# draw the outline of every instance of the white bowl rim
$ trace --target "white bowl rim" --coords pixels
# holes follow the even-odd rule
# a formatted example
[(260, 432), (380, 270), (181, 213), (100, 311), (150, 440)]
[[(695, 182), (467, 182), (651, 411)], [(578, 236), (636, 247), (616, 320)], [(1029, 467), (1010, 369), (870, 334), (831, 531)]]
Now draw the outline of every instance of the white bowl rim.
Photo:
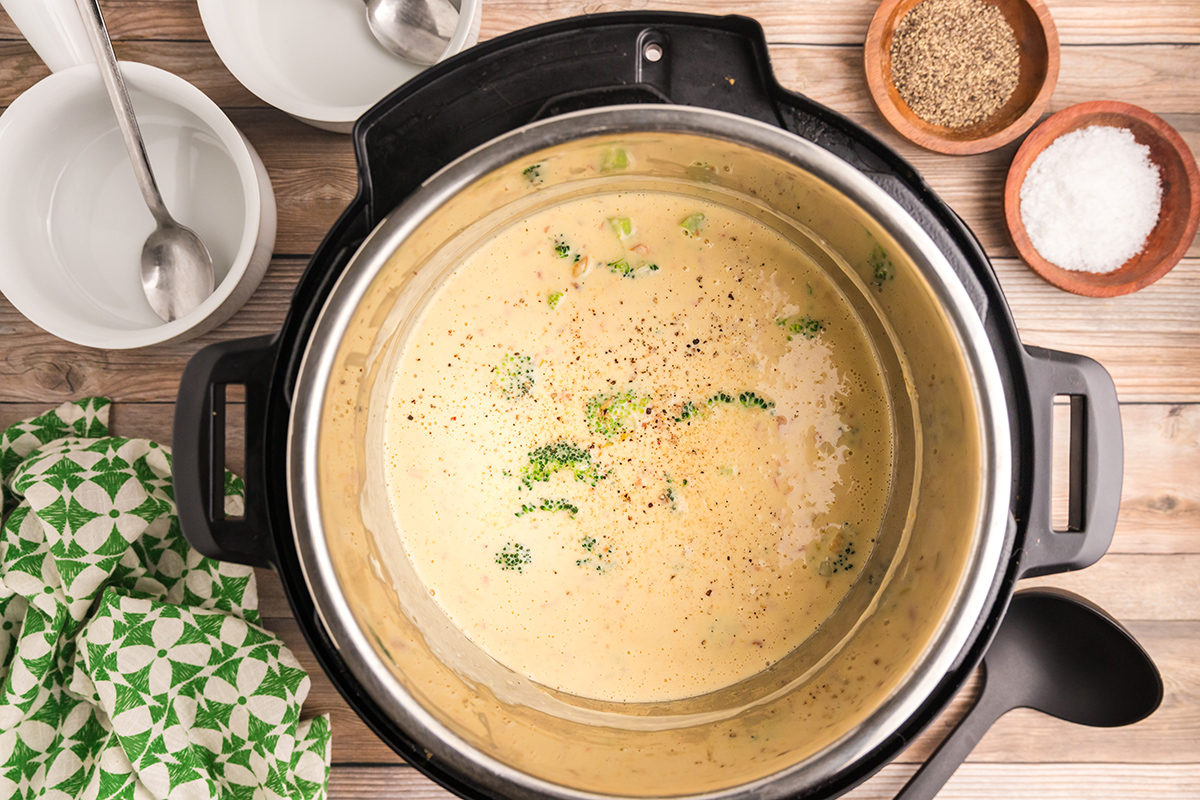
[[(104, 349), (134, 349), (181, 338), (189, 330), (201, 324), (221, 307), (242, 280), (254, 254), (262, 221), (262, 198), (256, 169), (245, 139), (232, 122), (208, 96), (184, 79), (172, 73), (144, 63), (121, 61), (120, 66), (129, 85), (175, 104), (194, 114), (217, 135), (237, 168), (245, 201), (244, 228), (237, 252), (225, 277), (210, 296), (195, 310), (181, 318), (153, 327), (134, 330), (114, 330), (102, 340), (88, 341), (73, 331), (62, 331), (54, 315), (45, 313), (43, 305), (4, 285), (4, 270), (0, 270), (0, 291), (29, 320), (53, 335), (75, 344)], [(97, 65), (91, 62), (52, 73), (14, 100), (0, 118), (0, 140), (4, 131), (16, 124), (23, 124), (39, 102), (67, 109), (66, 101), (72, 96), (70, 88), (94, 81), (97, 87), (102, 86)]]
[[(302, 120), (324, 123), (352, 123), (377, 104), (379, 100), (364, 104), (349, 106), (335, 106), (309, 101), (281, 90), (276, 83), (262, 77), (261, 73), (247, 66), (238, 49), (229, 45), (228, 41), (219, 35), (214, 35), (227, 21), (222, 0), (197, 0), (203, 25), (213, 47), (226, 67), (243, 86), (266, 103)], [(460, 0), (459, 23), (442, 58), (449, 58), (465, 49), (474, 27), (474, 19), (480, 12), (482, 0)], [(243, 4), (254, 0), (237, 0)]]

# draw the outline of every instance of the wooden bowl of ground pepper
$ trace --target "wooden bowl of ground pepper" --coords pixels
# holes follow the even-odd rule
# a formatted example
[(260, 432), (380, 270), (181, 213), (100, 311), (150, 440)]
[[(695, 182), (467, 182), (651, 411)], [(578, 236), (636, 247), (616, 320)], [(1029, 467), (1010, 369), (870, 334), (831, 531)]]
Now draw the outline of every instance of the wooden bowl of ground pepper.
[(1051, 15), (1042, 0), (883, 0), (871, 21), (864, 49), (867, 82), (874, 101), (886, 120), (902, 135), (922, 147), (941, 153), (964, 155), (991, 151), (1019, 137), (1033, 126), (1048, 105), (1059, 72), (1059, 41)]

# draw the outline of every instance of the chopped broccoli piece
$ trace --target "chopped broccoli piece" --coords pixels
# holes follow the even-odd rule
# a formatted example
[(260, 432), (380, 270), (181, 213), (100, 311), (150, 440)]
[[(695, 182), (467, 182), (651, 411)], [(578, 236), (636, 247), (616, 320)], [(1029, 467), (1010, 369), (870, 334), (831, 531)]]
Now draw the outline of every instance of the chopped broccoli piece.
[[(774, 409), (775, 403), (765, 399), (750, 391), (743, 391), (737, 396), (736, 400), (743, 406), (747, 408), (757, 408), (768, 411)], [(731, 404), (735, 402), (735, 397), (721, 390), (707, 400), (707, 406), (713, 406), (719, 404)]]
[(846, 543), (838, 552), (822, 560), (818, 565), (818, 574), (824, 577), (830, 577), (841, 572), (848, 572), (854, 570), (853, 556), (857, 553), (852, 543)]
[[(677, 486), (671, 475), (665, 475), (666, 481), (666, 488), (660, 498), (672, 512), (687, 511), (687, 505), (682, 495), (681, 487)], [(688, 482), (685, 478), (682, 482), (682, 487), (686, 487)]]
[(764, 399), (752, 392), (742, 392), (739, 396), (739, 400), (744, 407), (751, 408), (758, 408), (767, 411), (774, 409), (776, 403)]
[(600, 546), (599, 542), (595, 537), (585, 536), (580, 542), (580, 546), (588, 556), (576, 560), (576, 566), (603, 573), (608, 572), (612, 566), (612, 549), (611, 545)]
[(551, 310), (554, 310), (564, 295), (564, 292), (560, 291), (556, 291), (548, 294), (547, 298), (547, 302)]
[(533, 484), (539, 482), (548, 482), (551, 476), (560, 471), (566, 470), (572, 473), (576, 481), (586, 482), (594, 487), (598, 481), (607, 477), (607, 472), (601, 473), (591, 459), (591, 454), (574, 443), (567, 441), (561, 441), (535, 449), (528, 453), (526, 464), (521, 467), (519, 477), (524, 488), (531, 489)]
[(570, 245), (566, 242), (565, 237), (561, 236), (556, 237), (554, 247), (555, 252), (559, 258), (567, 258), (570, 254), (571, 250)]
[(640, 397), (630, 390), (612, 393), (598, 394), (587, 401), (586, 414), (589, 429), (592, 433), (612, 438), (628, 431), (630, 422), (635, 416), (644, 413), (649, 403), (649, 397)]
[(776, 319), (776, 324), (785, 329), (788, 333), (787, 338), (790, 342), (795, 334), (808, 339), (814, 339), (824, 328), (823, 322), (805, 315), (800, 317)]
[(632, 235), (633, 228), (631, 219), (627, 217), (615, 217), (608, 220), (608, 221), (614, 232), (619, 238), (624, 238)]
[(530, 166), (523, 170), (522, 174), (530, 185), (537, 185), (543, 182), (541, 171), (542, 164), (538, 163)]
[(683, 405), (678, 416), (674, 417), (674, 421), (678, 423), (700, 418), (704, 416), (706, 409), (698, 406), (693, 401), (686, 401)]
[(534, 368), (530, 357), (517, 353), (508, 353), (501, 361), (499, 365), (495, 367), (493, 371), (496, 376), (496, 384), (502, 395), (509, 400), (516, 400), (530, 392), (535, 382)]
[(698, 236), (706, 224), (706, 218), (704, 214), (697, 212), (683, 219), (680, 224), (684, 231), (685, 235), (692, 237)]
[(627, 152), (622, 148), (619, 148), (606, 151), (602, 161), (601, 170), (606, 171), (621, 169), (626, 169), (629, 165), (629, 160)]
[(531, 551), (523, 545), (515, 542), (508, 542), (496, 556), (494, 560), (504, 571), (512, 571), (523, 572), (523, 567), (532, 563)]
[(623, 277), (636, 278), (639, 272), (649, 271), (652, 272), (660, 270), (657, 264), (649, 264), (645, 262), (640, 262), (635, 266), (629, 262), (626, 258), (622, 257), (607, 264), (609, 271)]
[(608, 267), (611, 272), (626, 277), (633, 277), (635, 268), (623, 257), (608, 263)]
[(539, 504), (523, 504), (518, 512), (515, 512), (514, 516), (519, 517), (539, 511), (555, 512), (560, 511), (567, 511), (569, 516), (573, 519), (579, 511), (579, 508), (565, 499), (543, 499)]
[(876, 245), (869, 258), (869, 265), (872, 271), (873, 277), (872, 283), (881, 290), (885, 282), (894, 278), (895, 268), (883, 246)]
[(817, 545), (822, 550), (830, 554), (817, 564), (817, 573), (823, 577), (830, 577), (841, 572), (848, 572), (856, 568), (853, 557), (857, 554), (854, 542), (850, 539), (854, 531), (854, 526), (848, 521), (839, 526), (835, 525), (827, 526)]

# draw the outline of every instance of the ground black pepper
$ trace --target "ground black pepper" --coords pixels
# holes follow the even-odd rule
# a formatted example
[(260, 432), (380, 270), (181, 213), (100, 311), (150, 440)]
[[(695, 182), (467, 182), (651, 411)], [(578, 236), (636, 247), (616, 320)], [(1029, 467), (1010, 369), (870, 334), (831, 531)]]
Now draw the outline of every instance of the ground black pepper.
[(906, 13), (896, 28), (890, 50), (892, 80), (903, 101), (922, 119), (932, 124), (955, 128), (981, 123), (1001, 108), (1014, 93), (1019, 73), (1019, 46), (1013, 31), (998, 8), (980, 0), (925, 0)]

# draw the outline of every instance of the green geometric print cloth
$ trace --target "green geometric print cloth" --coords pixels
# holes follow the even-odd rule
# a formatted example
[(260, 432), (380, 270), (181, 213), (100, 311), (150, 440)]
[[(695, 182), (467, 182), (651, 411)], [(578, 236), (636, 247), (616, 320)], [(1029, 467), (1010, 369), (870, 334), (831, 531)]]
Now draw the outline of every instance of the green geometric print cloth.
[[(0, 798), (167, 800), (325, 798), (330, 756), (330, 730), (327, 716), (300, 722), (300, 710), (311, 684), (298, 661), (279, 639), (261, 627), (253, 570), (208, 559), (191, 549), (180, 531), (173, 495), (170, 452), (154, 442), (108, 436), (108, 400), (91, 398), (68, 404), (29, 421), (11, 426), (0, 439), (0, 480), (4, 486), (0, 548)], [(226, 511), (241, 514), (243, 493), (241, 481), (226, 474)]]

